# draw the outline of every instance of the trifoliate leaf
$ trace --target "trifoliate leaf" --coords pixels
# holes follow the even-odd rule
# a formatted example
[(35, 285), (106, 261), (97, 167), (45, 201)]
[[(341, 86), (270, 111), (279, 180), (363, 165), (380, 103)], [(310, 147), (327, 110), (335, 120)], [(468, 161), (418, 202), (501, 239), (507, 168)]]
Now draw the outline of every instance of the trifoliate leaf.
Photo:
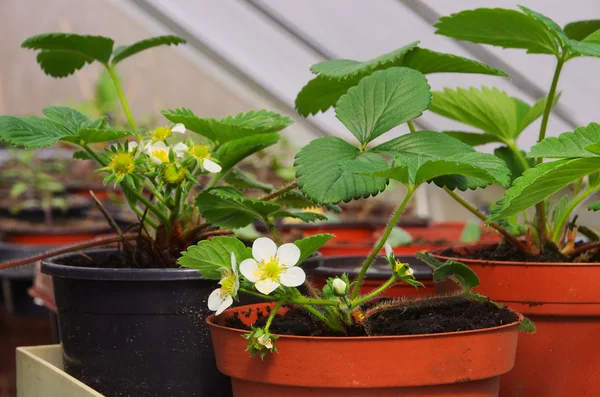
[(508, 48), (526, 49), (530, 53), (559, 54), (559, 48), (554, 31), (545, 23), (534, 17), (515, 10), (481, 8), (473, 10), (467, 10), (441, 18), (434, 26), (438, 29), (435, 33), (456, 39)]
[(323, 221), (329, 219), (325, 215), (317, 213), (304, 211), (294, 211), (280, 210), (270, 215), (273, 219), (287, 218), (291, 218), (298, 219), (302, 221), (307, 223), (319, 221)]
[(199, 271), (204, 279), (219, 280), (221, 277), (220, 269), (224, 268), (231, 269), (231, 253), (234, 253), (236, 260), (238, 266), (244, 260), (252, 257), (251, 248), (246, 247), (243, 242), (234, 237), (227, 237), (217, 236), (209, 240), (200, 241), (197, 245), (190, 246), (182, 255), (178, 260), (178, 264), (184, 267), (195, 269)]
[(557, 137), (549, 137), (537, 144), (533, 146), (527, 156), (530, 157), (555, 158), (570, 158), (593, 157), (598, 156), (593, 152), (585, 148), (600, 141), (600, 124), (595, 123), (591, 123), (587, 126), (581, 126), (576, 128), (574, 132), (567, 132), (562, 134)]
[(502, 142), (499, 138), (491, 134), (470, 132), (456, 131), (441, 131), (445, 134), (461, 141), (462, 142), (471, 146), (477, 146), (490, 143), (497, 142)]
[(481, 236), (481, 227), (479, 222), (473, 219), (469, 219), (466, 223), (461, 233), (460, 240), (461, 242), (466, 244), (471, 243), (475, 243), (479, 241)]
[(480, 283), (479, 279), (473, 270), (465, 264), (451, 260), (448, 260), (442, 265), (438, 267), (434, 270), (433, 277), (434, 282), (440, 282), (448, 278), (450, 278), (461, 286), (467, 293), (471, 291), (472, 288), (477, 287)]
[(407, 53), (418, 45), (418, 41), (409, 44), (396, 50), (365, 62), (343, 59), (329, 60), (316, 64), (311, 67), (311, 72), (330, 79), (345, 79), (374, 70), (387, 64), (391, 64), (400, 59)]
[(72, 132), (57, 122), (44, 118), (33, 116), (18, 117), (10, 116), (0, 116), (0, 140), (8, 142), (14, 145), (21, 145), (27, 147), (38, 147), (50, 146), (62, 139), (73, 135)]
[(228, 184), (238, 188), (247, 189), (258, 189), (262, 190), (266, 192), (271, 192), (274, 188), (274, 186), (270, 184), (266, 184), (256, 180), (254, 177), (249, 174), (242, 171), (238, 168), (234, 168), (229, 171), (224, 178), (224, 181)]
[(439, 73), (461, 73), (482, 74), (508, 77), (506, 72), (488, 65), (463, 57), (451, 54), (442, 53), (418, 47), (410, 51), (405, 57), (400, 60), (395, 62), (392, 66), (402, 66), (414, 69), (424, 74)]
[(56, 106), (51, 106), (43, 109), (44, 115), (49, 119), (59, 123), (74, 134), (80, 129), (88, 126), (92, 122), (87, 117), (74, 109), (68, 107)]
[(83, 128), (78, 131), (78, 135), (84, 143), (90, 143), (107, 142), (124, 138), (133, 134), (133, 131), (121, 130), (101, 129)]
[(581, 41), (596, 31), (600, 30), (600, 20), (585, 20), (583, 21), (578, 21), (569, 23), (564, 27), (564, 31), (567, 36), (571, 39)]
[(331, 107), (335, 105), (340, 98), (352, 87), (356, 86), (359, 82), (362, 76), (341, 80), (329, 79), (321, 76), (317, 76), (306, 84), (298, 94), (295, 101), (295, 105), (297, 110), (302, 116), (306, 117), (310, 115), (314, 115), (321, 111), (324, 112)]
[(508, 189), (503, 198), (497, 202), (497, 206), (492, 210), (492, 214), (488, 221), (499, 219), (518, 213), (531, 207), (537, 204), (571, 183), (587, 175), (591, 174), (600, 170), (600, 158), (581, 158), (577, 159), (568, 159), (538, 164), (538, 165), (525, 171), (522, 176), (516, 179), (510, 189)]
[(509, 148), (505, 146), (494, 149), (494, 155), (504, 161), (511, 172), (511, 180), (515, 180), (517, 178), (521, 176), (525, 169), (532, 167), (536, 164), (534, 159), (525, 159), (526, 152), (520, 152), (525, 160), (526, 165), (522, 163), (522, 160), (518, 158), (514, 151)]
[(332, 238), (335, 236), (331, 234), (317, 234), (295, 241), (294, 244), (301, 250), (301, 254), (298, 264), (305, 260), (316, 252)]
[(336, 104), (336, 116), (352, 133), (360, 143), (364, 145), (393, 128), (405, 122), (418, 117), (428, 108), (431, 101), (431, 95), (430, 88), (424, 75), (414, 70), (407, 68), (396, 67), (376, 72), (369, 76), (362, 79), (358, 86), (351, 88)]
[(292, 120), (276, 113), (264, 110), (241, 113), (235, 116), (229, 116), (218, 120), (211, 118), (201, 118), (195, 115), (190, 109), (184, 108), (166, 110), (161, 112), (167, 119), (175, 123), (183, 123), (188, 130), (195, 132), (215, 142), (223, 143), (231, 140), (245, 138), (249, 136), (260, 134), (277, 132), (292, 124)]
[(198, 196), (195, 203), (202, 216), (211, 224), (227, 228), (235, 229), (244, 227), (251, 223), (256, 219), (262, 219), (279, 210), (280, 206), (276, 204), (246, 197), (236, 189), (232, 187), (220, 187), (211, 189), (205, 191)]
[(597, 201), (587, 206), (587, 209), (592, 211), (596, 211), (600, 210), (600, 201)]
[(61, 33), (49, 33), (28, 38), (22, 43), (22, 47), (28, 49), (41, 50), (37, 58), (38, 62), (43, 70), (48, 74), (54, 77), (64, 77), (69, 75), (81, 68), (87, 63), (98, 61), (104, 64), (108, 63), (112, 52), (114, 43), (112, 39), (106, 37)]
[(384, 159), (375, 153), (361, 151), (338, 137), (325, 137), (314, 140), (299, 151), (294, 164), (297, 168), (297, 175), (299, 186), (304, 194), (311, 200), (321, 204), (335, 204), (343, 201), (347, 202), (353, 199), (375, 195), (384, 190), (388, 182), (386, 178), (380, 178), (361, 175), (343, 170), (343, 166), (353, 162), (363, 162), (387, 165)]
[(518, 7), (527, 15), (539, 21), (545, 25), (550, 33), (556, 38), (561, 45), (567, 45), (571, 41), (566, 34), (560, 26), (554, 21), (550, 18), (540, 13), (523, 6)]
[(112, 55), (111, 64), (115, 65), (121, 61), (135, 54), (148, 49), (163, 45), (175, 45), (182, 44), (186, 42), (183, 38), (172, 35), (167, 35), (163, 36), (159, 36), (139, 41), (129, 46), (121, 46), (115, 49)]

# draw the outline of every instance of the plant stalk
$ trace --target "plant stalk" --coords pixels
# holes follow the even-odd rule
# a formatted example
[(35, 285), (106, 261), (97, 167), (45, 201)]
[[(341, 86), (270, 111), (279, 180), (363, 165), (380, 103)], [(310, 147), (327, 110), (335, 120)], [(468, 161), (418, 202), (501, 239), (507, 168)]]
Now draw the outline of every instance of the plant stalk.
[(403, 212), (411, 197), (416, 188), (417, 187), (409, 187), (406, 195), (404, 199), (390, 219), (386, 227), (382, 236), (369, 255), (363, 264), (352, 291), (351, 298), (352, 300), (356, 299), (359, 293), (367, 271), (373, 261), (383, 247), (389, 236), (393, 228), (397, 223), (399, 218)]
[(552, 239), (556, 244), (561, 243), (559, 240), (562, 235), (562, 231), (568, 218), (578, 205), (591, 195), (595, 193), (597, 189), (588, 188), (585, 190), (571, 201), (561, 216), (553, 232)]
[(407, 122), (410, 132), (412, 133), (416, 132), (416, 129), (414, 124), (412, 120), (410, 120)]
[(380, 287), (366, 295), (355, 301), (348, 307), (352, 309), (361, 305), (376, 297), (395, 284), (398, 279), (394, 276), (393, 276)]
[(274, 198), (278, 197), (278, 196), (291, 190), (297, 187), (298, 186), (298, 182), (297, 181), (289, 184), (281, 188), (261, 197), (260, 200), (265, 201), (269, 201)]
[[(524, 252), (528, 252), (527, 247), (519, 240), (504, 228), (496, 222), (492, 222), (488, 225), (497, 231), (509, 242)], [(482, 213), (456, 193), (444, 186), (444, 190), (460, 204), (466, 209), (473, 214), (483, 221), (487, 219), (486, 215)]]
[(132, 129), (132, 130), (137, 131), (137, 126), (133, 117), (121, 86), (117, 76), (112, 66), (107, 64), (106, 67), (112, 80), (118, 95), (123, 108), (125, 114)]
[(268, 332), (270, 326), (278, 311), (285, 302), (286, 301), (279, 301), (271, 311), (264, 327), (265, 332)]

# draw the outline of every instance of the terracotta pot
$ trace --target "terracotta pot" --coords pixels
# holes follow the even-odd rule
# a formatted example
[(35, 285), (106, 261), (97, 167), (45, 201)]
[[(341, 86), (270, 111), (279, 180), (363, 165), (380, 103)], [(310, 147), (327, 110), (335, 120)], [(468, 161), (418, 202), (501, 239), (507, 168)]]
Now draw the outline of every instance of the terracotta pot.
[[(418, 289), (406, 283), (397, 282), (393, 287), (386, 290), (382, 295), (384, 297), (417, 297), (434, 296), (438, 294), (450, 293), (459, 290), (458, 285), (450, 280), (445, 281), (441, 283), (434, 283), (432, 279), (432, 272), (430, 267), (423, 263), (413, 256), (397, 256), (397, 259), (409, 264), (414, 271), (416, 279), (423, 283), (425, 286)], [(355, 279), (358, 275), (360, 268), (367, 256), (341, 256), (324, 258), (322, 265), (313, 272), (312, 277), (313, 283), (319, 288), (323, 287), (329, 277), (338, 276), (345, 272), (351, 279)], [(391, 270), (387, 261), (382, 257), (377, 257), (373, 263), (360, 290), (360, 294), (366, 294), (379, 287), (391, 277)]]
[[(553, 263), (489, 261), (446, 257), (434, 252), (434, 256), (441, 260), (453, 259), (469, 265), (479, 276), (481, 284), (477, 291), (524, 314), (535, 322), (537, 329), (535, 334), (522, 336), (518, 348), (515, 369), (503, 377), (501, 392), (502, 397), (565, 397), (596, 396), (600, 387), (600, 355), (597, 338), (600, 333), (600, 291), (598, 287), (600, 276), (600, 263)], [(458, 252), (480, 249), (482, 245), (455, 248)]]
[(249, 325), (256, 321), (257, 311), (265, 311), (272, 303), (239, 307), (227, 310), (219, 317), (212, 315), (208, 318), (218, 369), (232, 378), (233, 397), (285, 396), (290, 397), (396, 397), (402, 396), (421, 397), (487, 397), (498, 396), (501, 375), (508, 372), (513, 367), (518, 335), (518, 321), (512, 324), (482, 330), (425, 335), (371, 337), (306, 337), (281, 335), (277, 341), (278, 354), (268, 354), (262, 362), (257, 356), (251, 358), (246, 350), (247, 341), (241, 337), (246, 331), (230, 328), (223, 325), (226, 317), (236, 314)]
[(30, 233), (23, 233), (15, 232), (17, 233), (6, 232), (4, 235), (4, 241), (10, 243), (22, 245), (53, 246), (57, 246), (66, 245), (93, 239), (104, 233), (110, 232), (106, 227), (96, 233), (69, 233), (71, 232), (47, 234), (42, 233), (38, 234)]

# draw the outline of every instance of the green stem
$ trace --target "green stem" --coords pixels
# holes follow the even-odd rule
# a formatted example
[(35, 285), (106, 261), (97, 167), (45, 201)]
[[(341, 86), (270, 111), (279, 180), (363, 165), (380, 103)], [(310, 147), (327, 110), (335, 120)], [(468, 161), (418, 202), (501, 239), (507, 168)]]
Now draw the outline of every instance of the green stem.
[(268, 201), (274, 198), (297, 187), (298, 186), (298, 182), (293, 182), (289, 184), (264, 196), (259, 199), (263, 201)]
[(562, 231), (567, 221), (571, 214), (579, 204), (591, 195), (595, 193), (599, 189), (592, 188), (588, 188), (579, 195), (572, 200), (562, 214), (558, 222), (553, 231), (552, 239), (556, 244), (561, 243), (558, 241), (562, 235)]
[(382, 293), (393, 285), (397, 280), (395, 276), (393, 276), (380, 287), (368, 294), (353, 302), (349, 308), (352, 309), (359, 306)]
[(412, 120), (409, 120), (407, 123), (410, 131), (411, 133), (416, 132), (416, 129), (414, 124)]
[(137, 130), (137, 126), (133, 117), (126, 99), (117, 76), (112, 65), (106, 64), (106, 67), (112, 80), (122, 105), (125, 114), (132, 129), (135, 131)]
[[(339, 306), (339, 302), (329, 300), (319, 299), (306, 298), (302, 297), (303, 298), (294, 299), (294, 298), (285, 300), (287, 303), (304, 306), (305, 305), (335, 306)], [(264, 300), (275, 301), (278, 299), (261, 293), (250, 290), (244, 288), (240, 288), (239, 291), (249, 295), (255, 296), (264, 299)]]
[[(549, 118), (552, 108), (561, 71), (566, 59), (566, 53), (561, 57), (557, 58), (557, 63), (550, 89), (547, 98), (537, 142), (541, 142), (545, 137)], [(545, 241), (547, 237), (546, 216), (546, 208), (545, 201), (542, 201), (536, 205), (536, 210), (538, 222), (539, 248), (541, 253), (543, 253), (545, 246)], [(538, 164), (542, 163), (543, 159), (539, 157), (536, 162)]]
[(147, 217), (149, 216), (144, 217), (143, 212), (136, 206), (131, 206), (132, 211), (141, 219), (144, 218), (144, 221), (146, 223), (152, 227), (152, 228), (157, 229), (158, 225), (152, 220)]
[(275, 241), (279, 246), (283, 244), (282, 240), (279, 235), (275, 227), (271, 221), (267, 218), (263, 218), (264, 222), (266, 223), (267, 227), (273, 236), (273, 237)]
[(320, 312), (314, 308), (310, 306), (303, 306), (303, 308), (309, 312), (314, 316), (324, 323), (324, 324), (332, 330), (337, 331), (344, 331), (344, 329), (342, 325), (338, 323), (333, 322)]
[(244, 293), (250, 295), (269, 301), (276, 301), (277, 299), (278, 298), (268, 296), (261, 293), (250, 290), (244, 288), (240, 288), (239, 291)]
[(390, 219), (386, 227), (382, 236), (363, 264), (360, 272), (354, 285), (351, 296), (352, 300), (356, 299), (359, 293), (367, 271), (373, 261), (383, 247), (389, 236), (393, 228), (397, 223), (399, 218), (409, 201), (416, 187), (409, 187), (406, 195), (404, 199)]
[(268, 332), (270, 326), (278, 311), (285, 302), (283, 301), (279, 301), (271, 311), (268, 318), (264, 328), (265, 332)]

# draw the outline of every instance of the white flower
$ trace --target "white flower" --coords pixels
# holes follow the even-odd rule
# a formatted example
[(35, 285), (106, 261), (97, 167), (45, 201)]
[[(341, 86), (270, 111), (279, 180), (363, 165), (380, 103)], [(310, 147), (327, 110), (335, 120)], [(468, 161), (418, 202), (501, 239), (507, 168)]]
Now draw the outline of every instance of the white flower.
[(256, 289), (267, 296), (281, 285), (289, 287), (296, 287), (304, 283), (306, 276), (302, 268), (295, 266), (300, 258), (300, 249), (295, 245), (290, 243), (281, 245), (278, 249), (276, 243), (266, 237), (262, 237), (255, 240), (252, 247), (252, 252), (254, 259), (246, 259), (240, 265), (240, 271), (244, 277), (254, 284)]
[(221, 172), (222, 168), (219, 164), (207, 158), (202, 161), (202, 168), (211, 173), (217, 173)]
[(169, 147), (165, 143), (161, 141), (150, 143), (146, 146), (146, 151), (150, 158), (153, 163), (160, 164), (169, 162)]
[(273, 346), (272, 339), (265, 334), (262, 334), (261, 336), (257, 338), (257, 342), (261, 345), (265, 347), (266, 349), (271, 350), (273, 349)]
[(179, 142), (172, 146), (172, 148), (176, 157), (180, 158), (184, 157), (185, 154), (188, 150), (189, 149), (187, 145), (181, 142)]
[(390, 244), (386, 242), (384, 246), (386, 255), (386, 258), (390, 259), (390, 255), (393, 255), (393, 251), (391, 246)]
[(134, 141), (130, 141), (132, 142), (128, 142), (128, 151), (131, 152), (138, 148), (138, 143)]
[(185, 125), (181, 123), (178, 123), (171, 127), (171, 132), (175, 133), (184, 134), (185, 134), (186, 130), (186, 129)]
[(233, 297), (236, 296), (240, 285), (235, 254), (232, 251), (231, 256), (231, 265), (232, 269), (225, 268), (221, 269), (222, 277), (219, 283), (221, 287), (214, 290), (210, 295), (208, 299), (208, 307), (210, 311), (215, 311), (217, 316), (221, 314), (222, 312), (233, 304)]
[(345, 296), (346, 294), (347, 284), (341, 279), (336, 277), (333, 281), (332, 284), (333, 289), (336, 295), (341, 296)]

